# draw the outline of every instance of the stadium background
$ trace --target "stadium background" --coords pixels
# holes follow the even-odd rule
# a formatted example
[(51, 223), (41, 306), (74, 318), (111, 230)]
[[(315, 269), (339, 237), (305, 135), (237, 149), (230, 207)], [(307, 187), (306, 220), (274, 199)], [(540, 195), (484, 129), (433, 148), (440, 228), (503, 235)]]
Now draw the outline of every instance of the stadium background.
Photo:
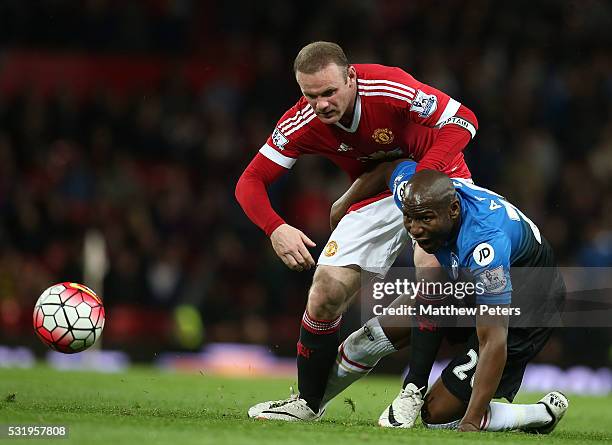
[[(300, 94), (290, 68), (296, 52), (308, 41), (322, 39), (340, 42), (352, 62), (395, 64), (466, 104), (478, 115), (480, 131), (465, 153), (476, 182), (506, 195), (536, 222), (555, 248), (560, 264), (567, 266), (612, 266), (612, 71), (611, 48), (612, 5), (604, 1), (559, 2), (413, 1), (328, 0), (324, 2), (152, 0), (127, 2), (108, 0), (27, 2), (4, 0), (0, 6), (0, 345), (32, 347), (40, 356), (44, 351), (31, 330), (31, 308), (42, 290), (57, 281), (85, 281), (83, 252), (86, 236), (103, 235), (109, 264), (102, 281), (108, 322), (103, 340), (104, 348), (127, 351), (133, 359), (152, 361), (162, 351), (197, 350), (212, 343), (262, 344), (279, 355), (292, 356), (311, 274), (289, 272), (276, 257), (265, 235), (246, 218), (233, 197), (236, 179), (273, 129), (276, 121)], [(276, 210), (317, 242), (316, 256), (328, 237), (328, 206), (348, 187), (347, 179), (326, 160), (305, 157), (269, 191)], [(578, 364), (594, 367), (611, 366), (610, 329), (570, 329), (558, 332), (538, 360), (566, 367)], [(357, 327), (358, 315), (352, 314), (346, 328)], [(398, 358), (387, 369), (399, 370), (403, 359)]]

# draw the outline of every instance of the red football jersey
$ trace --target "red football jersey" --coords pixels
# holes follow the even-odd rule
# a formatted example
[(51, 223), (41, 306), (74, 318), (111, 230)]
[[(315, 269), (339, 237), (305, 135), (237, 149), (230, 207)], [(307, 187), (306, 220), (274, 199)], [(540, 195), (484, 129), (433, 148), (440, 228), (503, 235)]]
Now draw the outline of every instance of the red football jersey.
[[(331, 125), (322, 123), (316, 116), (313, 109), (303, 97), (282, 116), (260, 153), (285, 168), (291, 168), (301, 154), (318, 154), (328, 158), (343, 170), (354, 180), (364, 171), (369, 161), (391, 160), (401, 158), (410, 158), (419, 162), (434, 142), (441, 125), (456, 122), (449, 121), (456, 113), (461, 104), (444, 93), (417, 80), (400, 68), (369, 64), (356, 64), (358, 97), (357, 95), (353, 119), (349, 128), (338, 123)], [(472, 177), (460, 151), (442, 171), (452, 177), (467, 178)], [(474, 137), (475, 127), (463, 125)]]

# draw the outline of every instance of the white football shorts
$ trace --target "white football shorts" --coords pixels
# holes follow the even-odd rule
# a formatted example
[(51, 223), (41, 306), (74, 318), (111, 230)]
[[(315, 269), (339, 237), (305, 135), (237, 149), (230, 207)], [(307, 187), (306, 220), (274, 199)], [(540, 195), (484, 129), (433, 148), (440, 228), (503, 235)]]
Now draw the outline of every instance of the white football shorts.
[(408, 240), (408, 235), (403, 224), (403, 214), (396, 206), (393, 197), (391, 196), (367, 205), (344, 216), (330, 236), (329, 240), (318, 260), (318, 265), (341, 266), (357, 265), (364, 270), (382, 275), (386, 274), (398, 255), (406, 245)]
[[(399, 254), (410, 239), (414, 250), (416, 243), (408, 234), (403, 224), (403, 215), (394, 202), (393, 195), (346, 214), (331, 235), (318, 260), (319, 265), (340, 266), (358, 265), (361, 269), (384, 276), (392, 265)], [(473, 184), (473, 179), (462, 179)]]

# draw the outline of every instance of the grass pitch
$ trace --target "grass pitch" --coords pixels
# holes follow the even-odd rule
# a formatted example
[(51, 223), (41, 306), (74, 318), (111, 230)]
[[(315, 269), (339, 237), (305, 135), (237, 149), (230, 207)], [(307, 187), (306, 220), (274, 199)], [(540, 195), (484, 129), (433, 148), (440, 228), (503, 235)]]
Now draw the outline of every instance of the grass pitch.
[[(141, 368), (118, 374), (106, 374), (83, 372), (59, 372), (43, 367), (28, 370), (0, 369), (0, 424), (66, 424), (69, 428), (69, 438), (29, 440), (25, 443), (132, 444), (304, 444), (372, 443), (377, 445), (391, 443), (465, 443), (485, 442), (489, 444), (504, 443), (612, 443), (612, 397), (593, 398), (569, 394), (570, 407), (566, 416), (551, 436), (536, 436), (519, 433), (475, 433), (466, 435), (451, 431), (429, 431), (420, 426), (412, 430), (401, 431), (384, 429), (375, 426), (378, 415), (399, 390), (399, 378), (369, 377), (350, 388), (332, 403), (324, 420), (316, 423), (291, 423), (249, 420), (245, 413), (249, 406), (260, 401), (286, 397), (292, 381), (279, 379), (231, 379), (200, 375), (182, 375)], [(524, 394), (516, 401), (529, 403), (537, 401), (542, 394)], [(0, 440), (0, 442), (23, 441), (19, 439)]]

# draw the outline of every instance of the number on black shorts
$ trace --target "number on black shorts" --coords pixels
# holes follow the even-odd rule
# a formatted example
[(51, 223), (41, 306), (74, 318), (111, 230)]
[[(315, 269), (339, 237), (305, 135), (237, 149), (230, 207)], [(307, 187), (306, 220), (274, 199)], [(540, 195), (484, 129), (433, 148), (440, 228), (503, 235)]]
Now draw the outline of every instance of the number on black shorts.
[[(475, 350), (471, 349), (467, 351), (467, 356), (471, 359), (465, 364), (459, 365), (454, 367), (452, 371), (455, 376), (461, 380), (464, 380), (469, 376), (465, 373), (471, 370), (477, 365), (478, 359), (478, 355)], [(474, 374), (470, 382), (470, 386), (473, 387)]]

